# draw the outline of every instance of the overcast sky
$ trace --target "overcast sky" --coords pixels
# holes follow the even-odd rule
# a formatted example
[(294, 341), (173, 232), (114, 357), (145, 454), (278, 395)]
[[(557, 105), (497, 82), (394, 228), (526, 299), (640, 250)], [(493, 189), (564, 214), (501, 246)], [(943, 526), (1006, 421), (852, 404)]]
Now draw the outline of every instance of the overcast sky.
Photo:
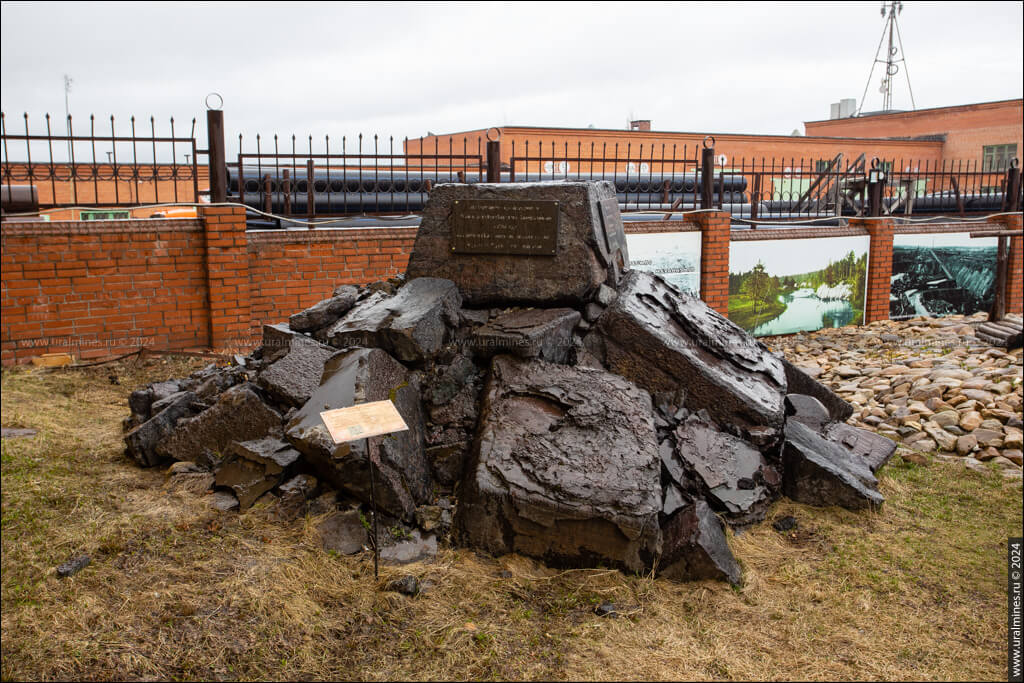
[[(231, 154), (238, 133), (331, 135), (332, 141), (359, 133), (410, 136), (509, 125), (623, 128), (631, 117), (651, 119), (655, 130), (789, 134), (806, 120), (829, 118), (829, 104), (847, 96), (861, 100), (884, 25), (879, 2), (759, 3), (426, 3), (422, 4), (348, 3), (45, 3), (3, 2), (0, 99), (10, 129), (26, 111), (35, 119), (47, 111), (61, 119), (65, 109), (63, 74), (73, 77), (69, 108), (76, 121), (94, 113), (109, 125), (109, 116), (176, 117), (176, 126), (198, 117), (202, 136), (206, 93), (222, 94)], [(917, 108), (1016, 98), (1022, 95), (1022, 3), (907, 2), (899, 19), (908, 66), (896, 78), (894, 108), (911, 108), (904, 71), (909, 71)], [(881, 109), (880, 74), (876, 68), (864, 110)]]

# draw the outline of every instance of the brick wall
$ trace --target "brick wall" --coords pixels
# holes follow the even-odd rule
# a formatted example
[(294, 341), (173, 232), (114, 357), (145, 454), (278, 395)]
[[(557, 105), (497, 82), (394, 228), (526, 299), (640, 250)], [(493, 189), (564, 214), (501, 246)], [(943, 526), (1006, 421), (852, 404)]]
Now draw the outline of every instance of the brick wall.
[(729, 296), (728, 285), (731, 216), (728, 212), (709, 211), (692, 214), (692, 219), (701, 227), (700, 293), (701, 299), (709, 306), (724, 315), (728, 315)]
[(891, 288), (894, 224), (891, 218), (850, 218), (849, 227), (865, 229), (870, 238), (867, 279), (867, 300), (864, 313), (864, 323), (889, 319), (889, 301)]
[(1024, 242), (1022, 214), (1017, 214), (1001, 216), (993, 220), (1005, 228), (1016, 232), (1017, 236), (1010, 238), (1010, 245), (1007, 275), (1007, 306), (1005, 310), (1009, 313), (1024, 314)]
[(250, 282), (251, 315), (254, 321), (274, 323), (286, 321), (289, 316), (329, 296), (335, 287), (342, 284), (362, 284), (395, 276), (405, 271), (416, 233), (416, 227), (346, 230), (331, 229), (304, 231), (267, 231), (250, 233), (247, 246)]
[(68, 352), (80, 358), (106, 357), (136, 350), (140, 344), (153, 348), (181, 349), (207, 345), (209, 324), (207, 309), (203, 227), (198, 220), (157, 220), (27, 223), (3, 223), (0, 232), (2, 247), (2, 313), (0, 327), (4, 365), (47, 352)]
[[(415, 238), (415, 228), (298, 230), (245, 232), (244, 211), (235, 207), (207, 207), (199, 220), (149, 219), (123, 221), (2, 223), (2, 310), (0, 336), (4, 364), (22, 362), (42, 353), (63, 351), (81, 358), (109, 357), (136, 350), (141, 345), (155, 349), (212, 348), (221, 352), (256, 346), (261, 324), (283, 322), (288, 316), (324, 298), (339, 284), (363, 284), (403, 273)], [(702, 236), (700, 285), (702, 298), (717, 311), (728, 314), (729, 240), (808, 237), (810, 229), (742, 231), (731, 236), (728, 213), (714, 211), (691, 214), (690, 221), (633, 224), (626, 232), (688, 232), (700, 229)], [(867, 321), (887, 319), (894, 229), (891, 219), (851, 219), (849, 227), (830, 230), (829, 235), (870, 234)], [(1009, 311), (1021, 313), (1024, 266), (1021, 236), (1011, 239)], [(979, 223), (903, 228), (899, 232), (961, 231), (1006, 225), (1021, 231), (1020, 213), (995, 219), (988, 226)]]

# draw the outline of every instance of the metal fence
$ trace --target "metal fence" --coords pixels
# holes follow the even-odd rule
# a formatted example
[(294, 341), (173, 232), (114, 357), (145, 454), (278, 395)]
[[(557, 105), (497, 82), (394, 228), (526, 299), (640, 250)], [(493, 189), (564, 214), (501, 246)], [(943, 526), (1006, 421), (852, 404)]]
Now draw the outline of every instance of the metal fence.
[[(464, 137), (460, 140), (366, 136), (315, 139), (311, 136), (238, 137), (238, 158), (229, 163), (224, 152), (223, 111), (207, 111), (208, 149), (198, 149), (193, 118), (188, 136), (176, 134), (174, 118), (169, 119), (169, 134), (158, 134), (155, 118), (138, 124), (134, 116), (119, 132), (113, 116), (101, 131), (95, 117), (89, 117), (87, 132), (77, 131), (70, 115), (58, 131), (56, 121), (45, 115), (42, 131), (31, 132), (28, 114), (23, 115), (23, 132), (9, 130), (6, 116), (0, 113), (2, 144), (2, 197), (4, 212), (77, 206), (126, 207), (165, 202), (198, 202), (205, 198), (199, 181), (208, 179), (210, 200), (239, 202), (264, 213), (299, 219), (362, 215), (414, 214), (421, 211), (436, 183), (531, 182), (598, 179), (613, 182), (621, 210), (634, 218), (666, 218), (689, 211), (714, 208), (730, 213), (736, 223), (756, 227), (759, 222), (813, 222), (838, 224), (843, 217), (872, 215), (917, 216), (967, 216), (1019, 210), (1023, 200), (1017, 159), (1007, 168), (993, 168), (982, 160), (947, 162), (854, 158), (727, 158), (716, 153), (711, 135), (701, 145), (512, 141), (503, 152), (500, 140)], [(197, 155), (207, 156), (200, 166)]]
[[(227, 198), (273, 214), (302, 217), (411, 213), (422, 210), (433, 184), (445, 182), (479, 182), (484, 179), (484, 151), (481, 143), (472, 144), (465, 138), (459, 146), (450, 140), (446, 150), (435, 141), (434, 149), (424, 151), (423, 139), (403, 138), (397, 151), (394, 136), (383, 140), (377, 134), (371, 138), (360, 135), (352, 141), (343, 136), (332, 151), (330, 136), (324, 136), (324, 152), (314, 151), (313, 136), (306, 138), (306, 151), (299, 151), (298, 138), (293, 134), (284, 150), (276, 133), (266, 145), (261, 135), (255, 135), (255, 151), (240, 151), (236, 162), (227, 167)], [(239, 150), (245, 150), (245, 139), (239, 134)], [(420, 152), (410, 152), (410, 142), (419, 143), (414, 147)]]
[(109, 119), (109, 129), (92, 115), (88, 118), (87, 131), (77, 130), (72, 115), (61, 121), (64, 131), (54, 131), (55, 121), (47, 113), (42, 123), (33, 130), (28, 114), (23, 114), (23, 132), (10, 131), (6, 114), (0, 112), (0, 179), (2, 186), (0, 193), (6, 211), (28, 206), (44, 209), (77, 206), (121, 207), (164, 202), (199, 202), (199, 172), (194, 118), (188, 137), (176, 133), (174, 118), (169, 120), (169, 134), (158, 134), (156, 120), (151, 116), (147, 122), (137, 122), (133, 115), (128, 122), (128, 132), (118, 129), (113, 115)]

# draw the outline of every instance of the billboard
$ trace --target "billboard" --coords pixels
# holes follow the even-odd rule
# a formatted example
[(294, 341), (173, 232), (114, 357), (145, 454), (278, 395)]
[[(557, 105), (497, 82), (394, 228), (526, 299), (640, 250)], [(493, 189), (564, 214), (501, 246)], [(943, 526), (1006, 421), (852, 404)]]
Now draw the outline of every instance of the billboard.
[(733, 241), (730, 247), (729, 300), (729, 319), (756, 336), (778, 335), (862, 323), (865, 304), (869, 239), (866, 235), (846, 237), (772, 240)]
[(899, 320), (921, 315), (933, 317), (954, 314), (968, 315), (989, 309), (993, 304), (996, 275), (997, 237), (972, 239), (967, 232), (959, 233), (910, 235), (902, 234), (894, 236), (892, 277), (890, 283), (890, 318)]
[(626, 234), (626, 238), (631, 268), (658, 274), (671, 284), (683, 291), (699, 296), (701, 237), (699, 232), (667, 232), (665, 233), (648, 233)]

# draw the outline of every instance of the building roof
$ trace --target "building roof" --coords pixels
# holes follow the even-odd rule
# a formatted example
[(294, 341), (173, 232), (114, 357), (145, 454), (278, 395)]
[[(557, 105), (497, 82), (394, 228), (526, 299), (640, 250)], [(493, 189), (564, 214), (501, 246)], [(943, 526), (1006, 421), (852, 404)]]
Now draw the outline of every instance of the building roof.
[(1009, 104), (1023, 102), (1022, 98), (1014, 98), (1012, 99), (936, 107), (911, 110), (887, 110), (863, 113), (859, 116), (836, 119), (825, 119), (805, 121), (805, 124), (829, 123), (839, 121), (847, 121), (866, 118), (879, 119), (886, 117), (894, 118), (917, 115), (930, 112), (947, 112), (981, 107), (986, 108)]

